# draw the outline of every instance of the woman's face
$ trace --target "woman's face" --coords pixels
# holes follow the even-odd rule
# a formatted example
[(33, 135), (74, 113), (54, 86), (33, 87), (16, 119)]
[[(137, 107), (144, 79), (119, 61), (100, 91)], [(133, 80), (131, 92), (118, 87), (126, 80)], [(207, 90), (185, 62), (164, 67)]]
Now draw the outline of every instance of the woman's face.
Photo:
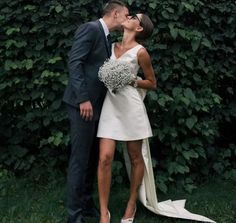
[(141, 23), (142, 14), (135, 14), (133, 15), (129, 15), (127, 20), (122, 23), (122, 26), (125, 28), (129, 29), (133, 29), (135, 30), (136, 28), (141, 26), (142, 28), (142, 21)]

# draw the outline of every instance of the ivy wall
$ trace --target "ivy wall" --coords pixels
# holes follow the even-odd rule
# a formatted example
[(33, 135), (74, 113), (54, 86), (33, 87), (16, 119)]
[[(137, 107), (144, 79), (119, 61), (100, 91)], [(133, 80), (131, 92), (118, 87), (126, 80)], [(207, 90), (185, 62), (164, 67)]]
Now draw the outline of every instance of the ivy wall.
[[(202, 179), (206, 179), (211, 175), (217, 175), (236, 180), (236, 146), (234, 141), (236, 108), (235, 96), (236, 62), (236, 2), (228, 0), (223, 1), (195, 0), (182, 1), (168, 0), (135, 1), (127, 0), (130, 12), (146, 12), (151, 18), (155, 25), (154, 36), (145, 44), (151, 55), (153, 64), (158, 80), (158, 90), (150, 91), (145, 101), (153, 129), (154, 136), (150, 142), (156, 180), (159, 189), (165, 192), (170, 184), (182, 185), (186, 190), (191, 191)], [(104, 1), (79, 0), (49, 0), (40, 1), (36, 0), (1, 0), (0, 5), (0, 168), (9, 169), (20, 175), (30, 172), (34, 178), (38, 179), (44, 175), (52, 175), (60, 170), (65, 172), (69, 147), (68, 123), (64, 106), (61, 100), (68, 79), (67, 60), (67, 55), (72, 43), (74, 33), (79, 24), (100, 17), (100, 10)], [(126, 179), (121, 151), (118, 147), (114, 167), (114, 182), (119, 183)], [(120, 34), (114, 34), (113, 39), (120, 37)]]

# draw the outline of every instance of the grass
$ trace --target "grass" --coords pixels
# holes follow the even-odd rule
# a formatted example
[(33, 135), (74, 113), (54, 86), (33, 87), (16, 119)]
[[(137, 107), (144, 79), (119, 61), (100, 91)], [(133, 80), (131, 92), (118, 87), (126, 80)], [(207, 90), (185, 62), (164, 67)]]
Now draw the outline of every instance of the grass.
[[(46, 185), (33, 183), (31, 179), (17, 179), (12, 177), (2, 182), (0, 178), (0, 223), (65, 223), (67, 215), (65, 207), (65, 183), (64, 179), (61, 179)], [(224, 181), (220, 180), (215, 180), (196, 189), (192, 194), (177, 190), (172, 190), (168, 195), (160, 194), (157, 196), (161, 201), (169, 199), (187, 199), (186, 206), (188, 210), (198, 214), (204, 215), (214, 220), (218, 223), (236, 223), (236, 216), (235, 212), (236, 208), (236, 188), (235, 182)], [(125, 207), (129, 191), (127, 186), (121, 186), (112, 189), (110, 201), (110, 210), (112, 217), (112, 223), (119, 223)], [(138, 203), (138, 209), (135, 223), (193, 223), (194, 221), (169, 218), (153, 214)], [(85, 223), (97, 223), (97, 221), (91, 218), (87, 218)], [(97, 193), (94, 198), (97, 202)]]

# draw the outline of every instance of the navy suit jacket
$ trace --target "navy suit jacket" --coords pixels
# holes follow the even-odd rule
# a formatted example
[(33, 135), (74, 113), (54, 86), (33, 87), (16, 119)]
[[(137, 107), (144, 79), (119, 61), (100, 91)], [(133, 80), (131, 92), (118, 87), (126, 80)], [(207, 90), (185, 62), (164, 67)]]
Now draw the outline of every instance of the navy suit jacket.
[(69, 81), (64, 93), (63, 100), (66, 103), (70, 105), (78, 108), (80, 103), (88, 100), (92, 103), (94, 116), (94, 120), (98, 120), (99, 118), (102, 106), (106, 91), (106, 89), (103, 83), (99, 81), (98, 77), (98, 73), (99, 67), (103, 64), (106, 59), (110, 57), (110, 51), (106, 37), (100, 21), (96, 20), (91, 22), (86, 23), (80, 26), (77, 30), (74, 37), (74, 42), (70, 51), (69, 56), (68, 66), (69, 70)]

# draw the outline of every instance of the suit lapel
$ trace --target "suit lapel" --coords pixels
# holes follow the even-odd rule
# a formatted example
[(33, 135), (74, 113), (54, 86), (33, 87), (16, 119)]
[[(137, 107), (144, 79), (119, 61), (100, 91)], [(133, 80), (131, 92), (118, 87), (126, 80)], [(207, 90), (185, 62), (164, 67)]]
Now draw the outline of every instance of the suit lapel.
[(98, 24), (100, 30), (103, 37), (104, 42), (105, 44), (108, 57), (112, 56), (111, 55), (111, 50), (107, 40), (107, 37), (106, 37), (102, 26), (99, 20), (97, 20), (97, 24)]

